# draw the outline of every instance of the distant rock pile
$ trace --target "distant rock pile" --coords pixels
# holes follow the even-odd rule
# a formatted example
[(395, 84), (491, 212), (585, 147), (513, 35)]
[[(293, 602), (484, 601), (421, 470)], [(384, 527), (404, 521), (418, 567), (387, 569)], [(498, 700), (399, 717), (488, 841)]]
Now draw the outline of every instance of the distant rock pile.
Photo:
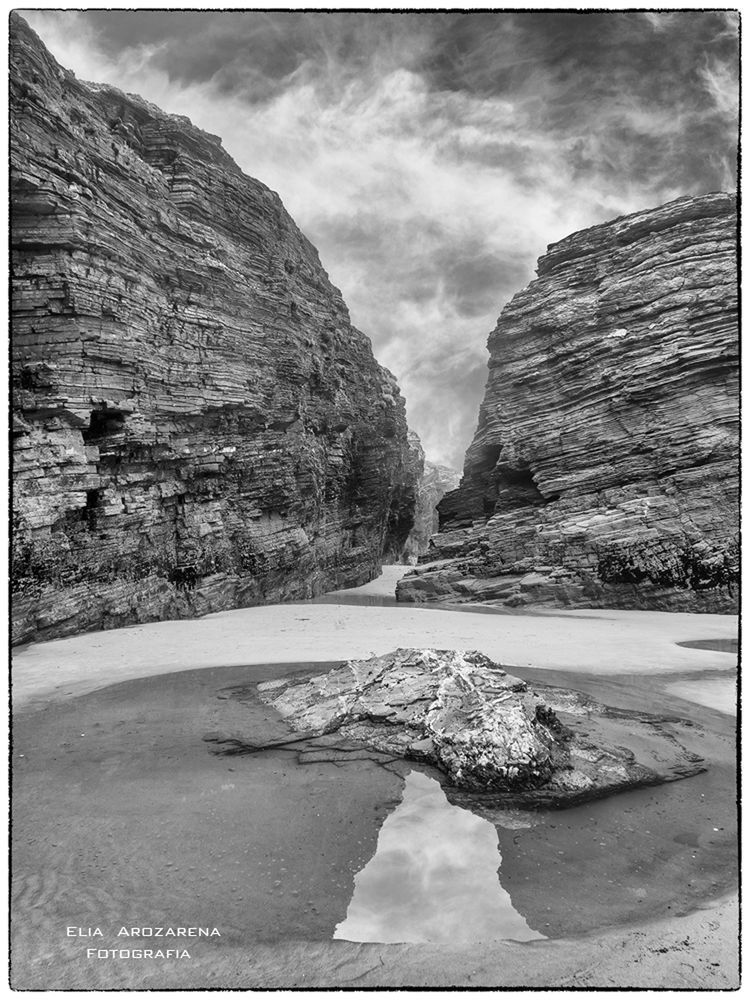
[(727, 193), (680, 200), (580, 232), (550, 247), (538, 263), (538, 277), (506, 306), (490, 339), (489, 381), (460, 486), (439, 503), (440, 530), (431, 543), (436, 565), (420, 568), (399, 583), (398, 598), (407, 601), (478, 601), (513, 606), (536, 604), (730, 612), (737, 607), (738, 545), (738, 350), (735, 198)]
[(214, 137), (130, 94), (80, 81), (60, 67), (22, 19), (12, 14), (10, 52), (14, 485), (13, 634), (16, 642), (314, 595), (327, 589), (362, 584), (378, 573), (384, 552), (401, 550), (412, 527), (417, 478), (408, 444), (403, 401), (394, 377), (376, 363), (369, 340), (352, 326), (340, 292), (332, 286), (311, 243), (301, 234), (274, 192), (243, 174)]
[[(351, 661), (322, 675), (292, 677), (258, 684), (259, 698), (277, 710), (293, 731), (313, 739), (327, 736), (327, 742), (312, 744), (319, 751), (336, 749), (331, 737), (384, 754), (432, 764), (444, 771), (455, 789), (500, 795), (499, 804), (535, 806), (565, 806), (625, 789), (679, 779), (703, 771), (702, 760), (679, 743), (680, 728), (690, 723), (608, 708), (575, 691), (534, 685), (512, 676), (481, 653), (423, 649), (399, 649), (386, 655)], [(233, 738), (234, 749), (244, 741)]]

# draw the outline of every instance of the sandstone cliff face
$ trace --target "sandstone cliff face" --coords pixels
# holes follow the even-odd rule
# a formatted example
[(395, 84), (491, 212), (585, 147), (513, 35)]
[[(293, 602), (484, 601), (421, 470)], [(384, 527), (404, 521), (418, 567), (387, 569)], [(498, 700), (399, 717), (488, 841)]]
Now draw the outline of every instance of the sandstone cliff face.
[(426, 459), (418, 436), (410, 430), (409, 437), (413, 448), (421, 457), (421, 472), (416, 491), (414, 514), (414, 524), (399, 559), (405, 563), (417, 563), (420, 557), (428, 553), (430, 537), (438, 531), (439, 525), (437, 506), (444, 495), (458, 487), (461, 477), (456, 470), (432, 462)]
[(80, 82), (57, 64), (25, 22), (13, 15), (11, 57), (14, 467), (14, 635), (17, 641), (312, 595), (328, 588), (364, 583), (378, 571), (384, 549), (402, 546), (412, 526), (415, 478), (407, 442), (404, 405), (394, 378), (374, 361), (369, 340), (352, 326), (340, 292), (330, 284), (314, 248), (297, 229), (275, 193), (243, 174), (214, 137), (130, 94)]
[(550, 247), (538, 264), (538, 277), (506, 306), (489, 341), (489, 378), (475, 438), (467, 453), (462, 485), (440, 503), (440, 533), (432, 539), (431, 555), (442, 562), (402, 581), (398, 596), (404, 600), (478, 600), (515, 605), (530, 603), (728, 612), (736, 607), (738, 504), (738, 355), (735, 197), (724, 193), (677, 201), (580, 232)]

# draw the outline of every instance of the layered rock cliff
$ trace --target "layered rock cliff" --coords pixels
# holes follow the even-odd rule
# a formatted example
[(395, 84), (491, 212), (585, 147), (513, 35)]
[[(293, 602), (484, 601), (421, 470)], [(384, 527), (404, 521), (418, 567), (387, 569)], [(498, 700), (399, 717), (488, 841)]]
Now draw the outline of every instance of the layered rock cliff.
[(413, 450), (418, 452), (421, 457), (421, 465), (422, 471), (417, 484), (414, 513), (414, 525), (399, 556), (399, 560), (405, 563), (417, 563), (428, 551), (431, 536), (438, 531), (439, 525), (437, 506), (439, 502), (446, 493), (457, 488), (461, 478), (460, 473), (448, 467), (434, 463), (426, 459), (419, 439), (415, 433), (410, 430), (409, 434)]
[(79, 81), (58, 65), (23, 20), (13, 15), (11, 29), (12, 334), (14, 557), (13, 625), (16, 641), (313, 595), (326, 589), (363, 583), (377, 573), (385, 549), (401, 548), (413, 524), (415, 474), (407, 440), (403, 401), (393, 377), (376, 363), (368, 338), (352, 327), (344, 301), (274, 192), (242, 173), (216, 138), (132, 95)]
[(402, 580), (398, 594), (401, 600), (480, 600), (511, 605), (538, 604), (729, 611), (736, 607), (738, 504), (738, 353), (735, 197), (719, 193), (677, 201), (580, 232), (550, 247), (538, 264), (538, 277), (506, 306), (489, 341), (489, 378), (474, 440), (468, 451), (461, 486), (440, 503), (440, 531), (432, 540), (431, 554), (437, 562)]

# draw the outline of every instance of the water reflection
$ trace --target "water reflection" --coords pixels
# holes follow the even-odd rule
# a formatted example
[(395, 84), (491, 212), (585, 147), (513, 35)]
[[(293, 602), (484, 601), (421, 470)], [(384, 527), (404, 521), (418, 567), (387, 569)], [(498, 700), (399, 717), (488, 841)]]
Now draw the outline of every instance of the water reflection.
[(509, 895), (499, 883), (498, 870), (501, 860), (495, 827), (488, 821), (448, 802), (439, 783), (421, 772), (412, 771), (407, 775), (401, 804), (386, 819), (380, 831), (375, 855), (355, 878), (355, 890), (345, 919), (335, 929), (334, 938), (352, 941), (393, 943), (406, 942), (469, 942), (507, 940), (525, 941), (543, 938), (514, 909)]

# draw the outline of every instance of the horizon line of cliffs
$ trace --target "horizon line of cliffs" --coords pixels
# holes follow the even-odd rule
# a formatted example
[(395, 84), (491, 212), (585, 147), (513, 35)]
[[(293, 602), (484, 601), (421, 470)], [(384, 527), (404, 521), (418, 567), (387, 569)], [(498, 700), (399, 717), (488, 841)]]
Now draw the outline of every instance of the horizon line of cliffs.
[(538, 262), (537, 278), (506, 305), (489, 340), (489, 377), (474, 439), (468, 450), (460, 486), (439, 502), (439, 532), (432, 537), (427, 563), (400, 581), (396, 595), (403, 601), (476, 601), (512, 607), (534, 605), (655, 609), (734, 613), (738, 608), (739, 450), (737, 212), (735, 195), (714, 193), (685, 198), (579, 232), (553, 245)]
[(12, 637), (19, 643), (83, 631), (313, 596), (327, 590), (364, 584), (380, 571), (384, 553), (400, 553), (411, 530), (423, 456), (408, 441), (404, 403), (394, 376), (375, 361), (369, 339), (352, 326), (339, 290), (331, 284), (316, 252), (270, 189), (242, 173), (216, 137), (113, 87), (82, 83), (57, 63), (24, 20), (12, 14), (10, 56), (12, 263), (13, 539)]

